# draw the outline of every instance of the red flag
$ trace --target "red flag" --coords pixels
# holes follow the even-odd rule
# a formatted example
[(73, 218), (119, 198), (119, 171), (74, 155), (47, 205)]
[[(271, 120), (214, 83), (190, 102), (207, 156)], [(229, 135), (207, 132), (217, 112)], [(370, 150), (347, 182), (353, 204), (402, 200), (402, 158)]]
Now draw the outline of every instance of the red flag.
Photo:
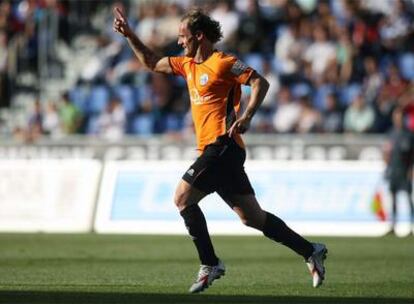
[(384, 207), (383, 200), (381, 192), (377, 190), (374, 195), (372, 202), (372, 210), (376, 216), (380, 221), (386, 221), (387, 219), (386, 213)]

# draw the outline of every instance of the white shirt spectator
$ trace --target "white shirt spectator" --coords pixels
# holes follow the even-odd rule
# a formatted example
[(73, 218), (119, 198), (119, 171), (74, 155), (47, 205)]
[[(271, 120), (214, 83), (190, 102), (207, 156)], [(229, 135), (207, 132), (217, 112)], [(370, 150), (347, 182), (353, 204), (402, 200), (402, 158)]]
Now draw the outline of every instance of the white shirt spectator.
[(62, 134), (61, 126), (60, 121), (59, 114), (57, 110), (56, 104), (52, 103), (48, 103), (47, 108), (43, 116), (42, 125), (43, 130), (46, 134), (50, 134), (52, 137), (56, 137)]
[(304, 55), (304, 59), (311, 64), (312, 74), (317, 77), (321, 76), (324, 73), (330, 62), (336, 58), (336, 51), (335, 47), (332, 43), (325, 41), (327, 42), (315, 42), (309, 46)]
[(295, 103), (290, 103), (288, 104), (284, 104), (279, 106), (274, 116), (273, 123), (274, 127), (277, 132), (284, 133), (292, 131), (296, 125), (299, 119), (301, 113), (301, 109), (299, 105)]
[(351, 105), (345, 112), (344, 123), (344, 127), (346, 131), (351, 132), (361, 133), (369, 131), (369, 130), (373, 125), (375, 117), (375, 114), (373, 110), (370, 106), (366, 105), (362, 97), (363, 96), (358, 95), (354, 100)]
[(231, 38), (234, 34), (238, 28), (239, 24), (239, 15), (234, 11), (230, 10), (229, 4), (225, 2), (220, 2), (214, 10), (210, 13), (211, 18), (219, 22), (221, 26), (223, 37), (222, 41), (220, 41), (219, 45), (227, 43)]
[(124, 133), (125, 133), (126, 115), (125, 111), (121, 103), (117, 100), (112, 100), (105, 111), (101, 113), (98, 119), (98, 126), (99, 134), (104, 138), (111, 140), (117, 140), (123, 137)]

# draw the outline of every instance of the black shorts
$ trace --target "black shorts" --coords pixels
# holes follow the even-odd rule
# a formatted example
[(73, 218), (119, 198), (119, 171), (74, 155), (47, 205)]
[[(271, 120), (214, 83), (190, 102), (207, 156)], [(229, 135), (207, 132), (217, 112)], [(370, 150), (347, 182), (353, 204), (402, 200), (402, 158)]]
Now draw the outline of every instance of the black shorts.
[(218, 138), (216, 142), (207, 146), (204, 151), (189, 168), (182, 178), (196, 188), (208, 194), (216, 191), (227, 203), (231, 202), (233, 195), (242, 195), (255, 194), (244, 168), (244, 164), (246, 157), (246, 151), (238, 145), (233, 139), (226, 135)]
[(403, 179), (399, 178), (397, 179), (393, 178), (389, 181), (390, 191), (390, 192), (395, 193), (397, 193), (399, 190), (404, 191), (411, 195), (412, 193), (412, 181), (409, 179)]

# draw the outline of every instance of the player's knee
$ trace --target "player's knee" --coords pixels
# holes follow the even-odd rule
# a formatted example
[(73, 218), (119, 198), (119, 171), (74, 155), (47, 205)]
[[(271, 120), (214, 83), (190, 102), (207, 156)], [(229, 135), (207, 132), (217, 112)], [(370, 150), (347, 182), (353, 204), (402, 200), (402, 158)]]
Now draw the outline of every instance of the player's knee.
[(174, 198), (174, 203), (179, 211), (181, 211), (185, 209), (188, 205), (188, 195), (185, 194), (187, 193), (180, 191), (176, 191)]

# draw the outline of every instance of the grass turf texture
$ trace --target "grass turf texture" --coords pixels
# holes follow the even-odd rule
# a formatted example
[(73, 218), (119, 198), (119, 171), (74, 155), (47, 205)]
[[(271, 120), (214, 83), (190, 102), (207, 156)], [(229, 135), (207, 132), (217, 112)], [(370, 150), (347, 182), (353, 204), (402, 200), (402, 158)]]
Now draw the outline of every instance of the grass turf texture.
[(327, 268), (327, 279), (320, 289), (311, 288), (311, 278), (302, 259), (286, 248), (262, 237), (213, 236), (217, 253), (226, 263), (228, 273), (202, 294), (190, 295), (187, 291), (198, 270), (198, 261), (191, 240), (184, 236), (130, 236), (86, 234), (80, 235), (28, 234), (0, 234), (0, 303), (89, 303), (290, 303), (414, 303), (414, 237), (402, 238), (389, 237), (379, 238), (310, 238), (325, 242), (329, 249)]

